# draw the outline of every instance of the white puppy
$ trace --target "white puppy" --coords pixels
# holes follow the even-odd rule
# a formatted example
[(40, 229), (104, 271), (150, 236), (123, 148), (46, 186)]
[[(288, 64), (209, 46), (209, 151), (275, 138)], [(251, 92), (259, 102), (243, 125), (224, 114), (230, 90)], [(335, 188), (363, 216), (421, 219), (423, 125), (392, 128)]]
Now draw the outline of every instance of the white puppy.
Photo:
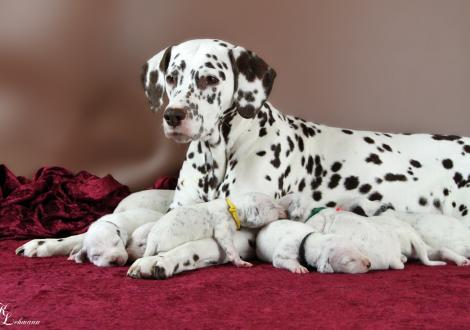
[(129, 240), (126, 248), (128, 255), (128, 260), (134, 261), (139, 258), (143, 257), (146, 248), (147, 238), (149, 233), (156, 222), (149, 222), (142, 225), (135, 229), (131, 236)]
[(122, 212), (110, 214), (103, 216), (93, 223), (85, 234), (81, 248), (77, 251), (72, 251), (69, 259), (74, 260), (78, 263), (82, 263), (88, 260), (95, 265), (101, 267), (124, 265), (128, 259), (128, 255), (126, 248), (129, 236), (140, 226), (149, 222), (155, 222), (163, 215), (159, 212), (147, 209), (133, 209)]
[(470, 229), (458, 219), (443, 215), (435, 214), (413, 214), (396, 211), (389, 209), (382, 215), (398, 219), (406, 223), (414, 228), (428, 245), (428, 254), (433, 258), (443, 258), (454, 262), (460, 266), (470, 266), (470, 234)]
[[(420, 259), (426, 265), (431, 266), (446, 265), (441, 261), (433, 261), (429, 260), (425, 243), (411, 227), (401, 226), (391, 226), (388, 218), (374, 217), (368, 218), (349, 212), (338, 209), (330, 208), (312, 208), (307, 205), (308, 201), (298, 194), (292, 194), (285, 197), (282, 202), (283, 206), (287, 208), (289, 215), (292, 214), (300, 219), (309, 219), (305, 222), (317, 231), (325, 233), (335, 233), (346, 237), (355, 242), (363, 254), (368, 256), (372, 264), (371, 269), (373, 270), (393, 268), (394, 269), (403, 269), (407, 257)], [(311, 210), (319, 210), (317, 214), (313, 215)]]
[(311, 227), (305, 224), (288, 220), (280, 220), (269, 224), (260, 230), (257, 236), (256, 243), (256, 251), (258, 258), (264, 261), (272, 263), (274, 267), (287, 269), (294, 273), (304, 273), (309, 272), (305, 266), (316, 268), (318, 272), (325, 273), (364, 273), (368, 271), (371, 263), (367, 257), (359, 251), (355, 244), (346, 238), (333, 234), (329, 234), (315, 233)]
[[(248, 228), (259, 228), (266, 224), (286, 216), (285, 210), (270, 197), (260, 193), (247, 193), (242, 196), (234, 197), (230, 200), (218, 199), (204, 203), (179, 207), (171, 211), (161, 218), (154, 226), (148, 236), (144, 258), (168, 251), (186, 242), (199, 240), (213, 237), (226, 255), (228, 260), (239, 267), (251, 267), (251, 264), (241, 259), (234, 246), (233, 237), (235, 232), (240, 226)], [(129, 270), (128, 275), (133, 276), (138, 273), (142, 259), (138, 259)], [(236, 211), (232, 206), (236, 205)]]
[[(354, 199), (342, 204), (341, 206), (350, 209), (362, 210), (363, 213), (371, 215), (378, 214), (388, 217), (388, 222), (391, 226), (407, 228), (406, 226), (411, 226), (420, 236), (427, 245), (427, 253), (431, 259), (446, 259), (455, 263), (460, 266), (470, 266), (470, 259), (470, 228), (460, 219), (440, 214), (416, 213), (410, 213), (395, 211), (389, 205), (364, 199)], [(407, 225), (402, 225), (404, 221)]]

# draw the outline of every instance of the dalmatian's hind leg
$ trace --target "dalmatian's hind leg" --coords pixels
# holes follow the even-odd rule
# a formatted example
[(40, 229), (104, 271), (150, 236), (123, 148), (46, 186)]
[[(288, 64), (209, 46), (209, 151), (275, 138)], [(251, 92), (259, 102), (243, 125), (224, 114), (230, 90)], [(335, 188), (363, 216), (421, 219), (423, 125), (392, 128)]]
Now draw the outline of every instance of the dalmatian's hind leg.
[(68, 256), (72, 251), (80, 249), (82, 244), (85, 233), (64, 238), (52, 239), (35, 239), (28, 242), (17, 248), (15, 252), (18, 255), (28, 257), (39, 257), (62, 256)]
[(448, 260), (453, 262), (458, 266), (470, 266), (470, 260), (464, 256), (459, 254), (452, 250), (444, 247), (443, 248), (437, 249), (432, 249), (430, 253), (430, 257), (433, 259), (443, 259)]

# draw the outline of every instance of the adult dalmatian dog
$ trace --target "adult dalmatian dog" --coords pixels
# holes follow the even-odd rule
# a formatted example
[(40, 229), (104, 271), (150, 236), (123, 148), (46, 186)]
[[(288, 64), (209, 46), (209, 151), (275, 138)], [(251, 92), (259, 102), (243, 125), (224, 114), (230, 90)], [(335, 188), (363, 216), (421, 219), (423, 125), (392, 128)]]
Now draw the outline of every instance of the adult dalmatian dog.
[[(468, 220), (470, 203), (470, 139), (454, 135), (393, 134), (352, 130), (330, 127), (283, 114), (267, 101), (277, 73), (253, 51), (218, 40), (205, 39), (188, 41), (163, 49), (145, 64), (142, 80), (152, 111), (163, 110), (165, 136), (179, 143), (189, 143), (186, 158), (182, 167), (171, 208), (208, 201), (237, 192), (262, 192), (279, 198), (291, 192), (299, 192), (310, 197), (313, 203), (331, 207), (358, 198), (391, 204), (397, 211), (439, 213)], [(162, 279), (187, 270), (224, 262), (226, 258), (212, 239), (187, 243), (165, 253), (136, 260), (142, 272)], [(255, 233), (243, 230), (237, 232), (236, 244), (242, 258), (254, 253), (249, 242), (253, 242)], [(55, 251), (67, 252), (66, 243), (42, 240), (42, 244), (62, 247), (49, 249), (46, 255), (54, 255)], [(26, 243), (26, 250), (33, 251), (38, 241)], [(71, 236), (71, 240), (75, 244), (81, 240)]]

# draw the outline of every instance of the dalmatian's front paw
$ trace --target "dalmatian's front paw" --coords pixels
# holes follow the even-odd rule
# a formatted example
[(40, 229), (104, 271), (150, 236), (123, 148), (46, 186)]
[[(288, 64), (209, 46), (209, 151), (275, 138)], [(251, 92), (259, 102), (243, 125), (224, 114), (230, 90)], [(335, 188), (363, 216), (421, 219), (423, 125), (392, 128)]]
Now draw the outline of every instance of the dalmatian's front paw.
[(308, 269), (305, 267), (300, 265), (300, 266), (295, 267), (289, 270), (293, 273), (298, 274), (304, 274), (309, 273)]
[(186, 266), (182, 265), (181, 265), (170, 258), (160, 257), (156, 263), (155, 264), (153, 270), (153, 278), (161, 280), (163, 280), (173, 276), (174, 275), (185, 270)]
[(157, 256), (152, 256), (148, 257), (144, 257), (136, 260), (130, 267), (127, 273), (127, 276), (134, 278), (139, 278), (146, 279), (153, 278), (153, 269), (155, 264), (157, 260)]
[(56, 255), (55, 253), (59, 240), (57, 239), (34, 239), (17, 248), (15, 252), (18, 255), (28, 257), (48, 257)]

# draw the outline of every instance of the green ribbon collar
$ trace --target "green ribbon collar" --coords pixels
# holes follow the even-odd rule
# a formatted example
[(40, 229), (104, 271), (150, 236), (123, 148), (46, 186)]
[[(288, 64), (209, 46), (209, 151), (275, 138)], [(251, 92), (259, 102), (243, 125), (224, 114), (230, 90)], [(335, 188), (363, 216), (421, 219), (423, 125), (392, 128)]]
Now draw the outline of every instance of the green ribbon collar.
[(313, 217), (320, 212), (325, 209), (327, 208), (325, 207), (316, 207), (318, 208), (313, 208), (310, 213), (310, 214), (306, 220), (305, 221), (305, 222), (309, 220), (309, 219)]

